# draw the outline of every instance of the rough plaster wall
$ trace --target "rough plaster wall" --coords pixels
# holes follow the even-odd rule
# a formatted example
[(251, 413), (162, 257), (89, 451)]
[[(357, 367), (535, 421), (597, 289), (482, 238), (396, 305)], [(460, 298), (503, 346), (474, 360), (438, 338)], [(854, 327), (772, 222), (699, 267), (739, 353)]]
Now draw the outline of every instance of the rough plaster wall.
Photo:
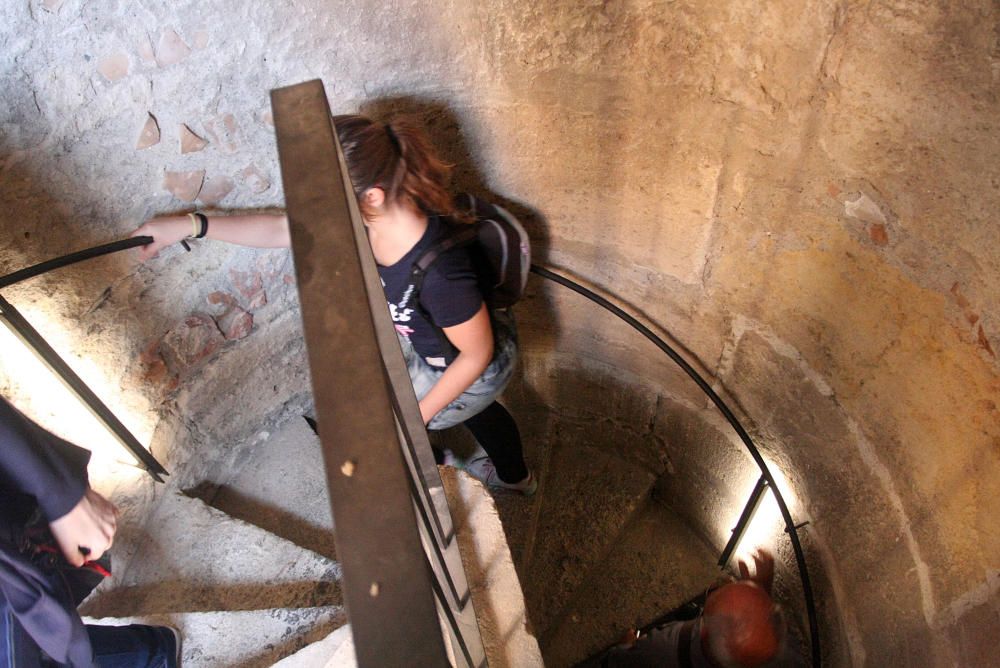
[[(714, 375), (783, 470), (810, 524), (805, 541), (821, 605), (825, 650), (831, 665), (984, 665), (999, 620), (1000, 425), (997, 417), (1000, 254), (994, 217), (999, 205), (1000, 15), (994, 2), (729, 2), (367, 2), (320, 2), (233, 4), (20, 0), (0, 8), (2, 197), (4, 237), (0, 262), (10, 269), (125, 235), (150, 213), (213, 205), (224, 209), (281, 205), (281, 195), (267, 99), (270, 87), (322, 77), (335, 110), (408, 108), (424, 115), (449, 158), (462, 162), (456, 178), (463, 187), (492, 191), (527, 217), (540, 257), (610, 291), (666, 328)], [(4, 292), (14, 304), (40, 307), (78, 338), (74, 353), (101, 358), (123, 406), (164, 413), (153, 448), (171, 464), (200, 459), (205, 447), (243, 443), (272, 420), (307, 405), (288, 255), (201, 244), (190, 255), (177, 248), (141, 268), (128, 256), (115, 256)], [(606, 429), (593, 432), (638, 444), (628, 453), (658, 468), (664, 497), (713, 535), (713, 512), (695, 487), (702, 480), (712, 499), (728, 500), (719, 431), (688, 383), (615, 323), (560, 292), (537, 287), (522, 309), (526, 396), (559, 410), (568, 428), (587, 421), (594, 399), (615, 392)], [(208, 144), (182, 154), (182, 124)], [(6, 377), (4, 394), (17, 394), (17, 380)]]

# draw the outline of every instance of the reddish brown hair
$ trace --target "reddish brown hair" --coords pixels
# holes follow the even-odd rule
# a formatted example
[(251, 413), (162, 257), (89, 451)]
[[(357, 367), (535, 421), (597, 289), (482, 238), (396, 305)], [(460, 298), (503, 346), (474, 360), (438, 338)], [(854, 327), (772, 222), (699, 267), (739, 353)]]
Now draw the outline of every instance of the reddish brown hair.
[(447, 188), (452, 166), (438, 158), (426, 134), (418, 124), (406, 117), (395, 118), (385, 123), (380, 123), (359, 115), (334, 116), (334, 123), (359, 205), (364, 215), (368, 215), (362, 196), (371, 187), (380, 187), (385, 191), (387, 203), (413, 205), (426, 214), (455, 215), (453, 200)]

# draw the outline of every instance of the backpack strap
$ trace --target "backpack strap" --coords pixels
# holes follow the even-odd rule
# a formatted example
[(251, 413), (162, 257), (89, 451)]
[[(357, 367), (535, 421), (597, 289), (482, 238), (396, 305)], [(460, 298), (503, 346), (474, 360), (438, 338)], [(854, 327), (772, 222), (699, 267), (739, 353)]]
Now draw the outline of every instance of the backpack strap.
[(449, 234), (443, 239), (423, 252), (412, 265), (411, 274), (411, 283), (413, 287), (413, 293), (411, 298), (420, 314), (435, 332), (439, 341), (446, 363), (450, 364), (457, 357), (458, 351), (444, 333), (442, 328), (438, 327), (420, 301), (422, 285), (428, 271), (441, 255), (452, 249), (469, 244), (476, 239), (476, 229), (471, 225), (458, 229), (452, 227)]

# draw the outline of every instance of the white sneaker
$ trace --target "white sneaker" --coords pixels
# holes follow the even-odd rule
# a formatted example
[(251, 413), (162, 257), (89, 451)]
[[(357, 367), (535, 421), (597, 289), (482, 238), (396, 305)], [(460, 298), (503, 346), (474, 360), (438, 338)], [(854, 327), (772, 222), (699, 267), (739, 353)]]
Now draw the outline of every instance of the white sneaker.
[(515, 483), (507, 483), (498, 477), (494, 464), (480, 445), (476, 451), (465, 463), (466, 472), (490, 487), (516, 490), (527, 496), (531, 496), (537, 491), (537, 481), (530, 470), (524, 479)]

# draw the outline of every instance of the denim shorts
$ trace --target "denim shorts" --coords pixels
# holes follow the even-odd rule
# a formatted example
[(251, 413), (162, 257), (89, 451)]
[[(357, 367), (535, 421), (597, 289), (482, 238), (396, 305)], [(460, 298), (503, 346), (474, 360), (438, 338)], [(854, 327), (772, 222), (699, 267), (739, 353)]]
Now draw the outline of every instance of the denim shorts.
[[(517, 360), (517, 336), (513, 315), (508, 311), (497, 311), (492, 314), (494, 338), (494, 352), (493, 359), (478, 379), (459, 396), (434, 416), (426, 427), (431, 430), (443, 430), (457, 425), (474, 416), (489, 406), (506, 387), (512, 376)], [(432, 366), (415, 351), (408, 340), (399, 337), (400, 343), (417, 400), (422, 399), (438, 381), (446, 368)]]

